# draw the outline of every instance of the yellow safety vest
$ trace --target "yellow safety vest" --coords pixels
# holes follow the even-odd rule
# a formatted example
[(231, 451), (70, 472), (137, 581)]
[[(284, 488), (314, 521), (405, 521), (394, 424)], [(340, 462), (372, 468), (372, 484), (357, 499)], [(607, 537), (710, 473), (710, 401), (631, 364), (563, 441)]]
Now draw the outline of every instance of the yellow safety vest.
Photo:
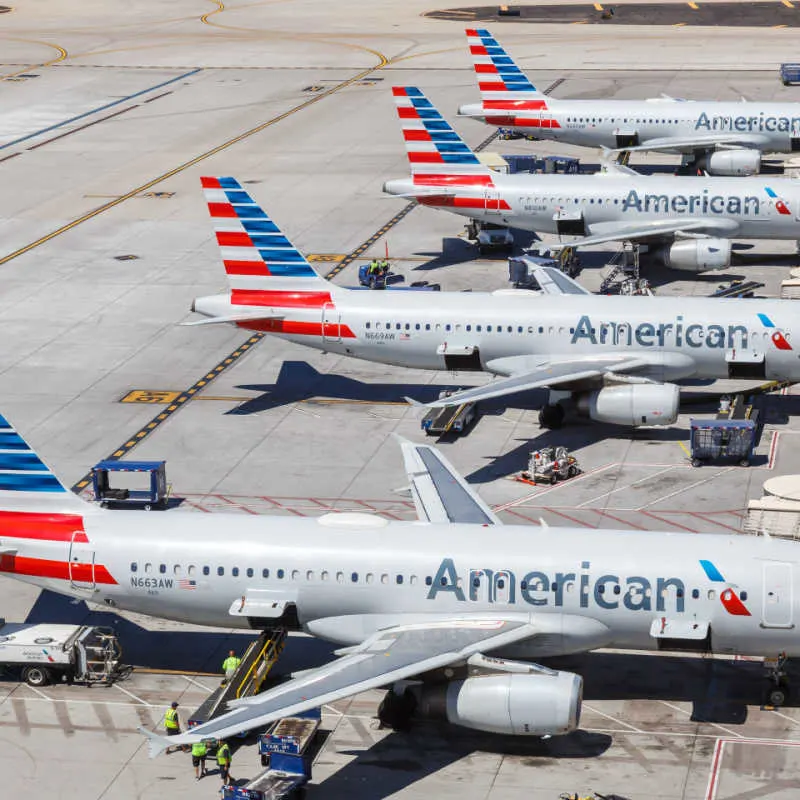
[(230, 656), (223, 661), (222, 667), (223, 671), (234, 670), (238, 667), (242, 660), (234, 656)]
[(207, 755), (207, 747), (205, 743), (201, 741), (202, 742), (196, 742), (192, 744), (191, 755), (195, 757), (203, 757)]
[(165, 728), (172, 729), (178, 729), (179, 727), (178, 713), (176, 709), (169, 708), (165, 714), (164, 718), (164, 722)]
[(219, 765), (225, 765), (229, 764), (231, 759), (229, 746), (226, 744), (220, 747), (217, 752), (217, 761)]

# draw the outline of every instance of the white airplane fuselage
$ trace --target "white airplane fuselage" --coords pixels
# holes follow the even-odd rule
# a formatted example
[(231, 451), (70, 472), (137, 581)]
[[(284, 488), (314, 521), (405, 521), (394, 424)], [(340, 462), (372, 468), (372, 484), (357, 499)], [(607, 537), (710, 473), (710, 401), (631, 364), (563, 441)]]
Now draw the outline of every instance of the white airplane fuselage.
[[(727, 102), (692, 101), (663, 98), (643, 100), (575, 100), (546, 98), (546, 108), (518, 112), (520, 120), (534, 121), (534, 125), (514, 122), (512, 101), (508, 103), (509, 110), (486, 110), (481, 102), (460, 106), (459, 114), (482, 120), (490, 124), (511, 128), (538, 139), (557, 141), (578, 146), (618, 148), (621, 144), (619, 136), (636, 136), (636, 144), (671, 138), (689, 139), (722, 134), (754, 136), (753, 147), (767, 153), (786, 153), (800, 150), (800, 104), (794, 103)], [(690, 152), (703, 148), (697, 146), (674, 147), (674, 152)]]
[(416, 196), (421, 204), (482, 221), (493, 222), (539, 233), (571, 235), (584, 235), (584, 230), (564, 232), (564, 223), (583, 219), (586, 234), (605, 234), (604, 226), (624, 224), (641, 226), (666, 220), (709, 221), (705, 234), (722, 238), (800, 240), (800, 181), (782, 178), (756, 177), (707, 177), (620, 174), (566, 175), (503, 174), (491, 172), (492, 186), (459, 185), (457, 177), (436, 196), (434, 187), (410, 178), (391, 180), (384, 184), (384, 191), (390, 195)]
[[(14, 511), (0, 511), (1, 542), (18, 548), (17, 556), (3, 556), (0, 571), (38, 586), (119, 609), (198, 624), (241, 628), (267, 626), (268, 621), (231, 616), (228, 609), (256, 593), (280, 603), (295, 603), (299, 623), (306, 632), (342, 644), (358, 644), (377, 629), (424, 614), (453, 615), (481, 612), (528, 617), (554, 636), (545, 654), (574, 652), (604, 646), (626, 649), (658, 649), (653, 627), (678, 633), (710, 627), (710, 645), (714, 652), (762, 655), (783, 651), (800, 656), (800, 640), (794, 628), (800, 614), (798, 543), (760, 537), (514, 526), (444, 525), (391, 521), (368, 515), (327, 515), (319, 519), (106, 511), (87, 506), (85, 515), (44, 514), (35, 539), (13, 540)], [(61, 533), (72, 527), (76, 529), (70, 542)], [(524, 642), (513, 654), (525, 657)], [(537, 655), (542, 656), (542, 642), (537, 640)]]
[[(481, 370), (501, 375), (524, 371), (519, 359), (530, 359), (530, 366), (552, 360), (562, 362), (574, 358), (645, 354), (657, 363), (639, 374), (658, 381), (673, 381), (691, 377), (710, 378), (730, 377), (730, 362), (745, 357), (752, 362), (764, 361), (763, 377), (781, 380), (800, 380), (800, 343), (795, 342), (797, 310), (791, 301), (773, 300), (566, 295), (553, 296), (520, 290), (503, 290), (492, 293), (346, 290), (331, 286), (331, 301), (320, 307), (282, 309), (282, 319), (238, 323), (242, 327), (266, 332), (313, 348), (380, 363), (422, 369)], [(268, 314), (272, 309), (231, 304), (228, 294), (197, 298), (193, 309), (210, 317), (239, 313)]]

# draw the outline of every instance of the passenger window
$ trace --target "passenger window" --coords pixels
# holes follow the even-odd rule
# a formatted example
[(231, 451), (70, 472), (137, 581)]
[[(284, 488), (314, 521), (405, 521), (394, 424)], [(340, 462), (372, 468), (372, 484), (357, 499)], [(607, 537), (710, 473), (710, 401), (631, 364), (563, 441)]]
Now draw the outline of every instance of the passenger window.
[(252, 578), (254, 574), (254, 570), (251, 568), (247, 568), (246, 573), (246, 574), (248, 578)]
[(405, 329), (408, 330), (410, 330), (410, 324), (408, 323), (405, 324)]
[(353, 572), (352, 574), (351, 572), (351, 582), (356, 583), (358, 582), (358, 574), (357, 572)]
[(522, 326), (518, 326), (518, 328), (517, 332), (521, 334), (522, 332), (523, 334), (523, 328)]
[(138, 564), (136, 562), (132, 562), (130, 566), (131, 573), (132, 572), (137, 572), (138, 568)]
[(479, 332), (483, 331), (482, 330), (482, 326), (481, 325), (477, 325), (476, 327), (476, 331)]
[(267, 568), (263, 568), (262, 571), (262, 578), (267, 579), (269, 578), (269, 569)]
[(748, 592), (744, 590), (740, 592), (740, 598), (742, 601), (746, 601), (748, 597)]
[(160, 564), (159, 568), (159, 572), (162, 574), (165, 574), (166, 572), (166, 565), (164, 564)]
[(239, 575), (239, 568), (237, 567), (233, 567), (231, 571), (233, 577), (238, 577)]
[(467, 324), (469, 325), (464, 326), (466, 327), (466, 331), (471, 331), (471, 325)]
[(426, 332), (427, 331), (431, 330), (431, 326), (430, 323), (426, 323), (425, 328)]
[(432, 585), (432, 577), (430, 576), (426, 576), (425, 581), (425, 585), (430, 586)]
[(401, 323), (396, 323), (396, 330), (400, 330), (402, 326), (401, 327)]
[(419, 331), (421, 328), (421, 326), (418, 322), (415, 326), (415, 329)]
[(370, 329), (371, 325), (371, 323), (370, 322), (366, 322), (366, 329)]
[(403, 583), (403, 576), (399, 574), (397, 575), (396, 576), (396, 584), (398, 585), (402, 585)]
[(277, 578), (279, 579), (283, 579), (285, 574), (285, 573), (284, 569), (278, 569), (276, 573)]
[(224, 567), (221, 567), (221, 566), (217, 568), (217, 572), (218, 576), (224, 576)]
[(208, 566), (203, 566), (202, 571), (204, 576), (209, 576), (210, 574), (210, 567)]
[(698, 589), (693, 589), (692, 592), (692, 598), (694, 599), (698, 599), (700, 595), (700, 593)]
[(449, 323), (445, 325), (445, 330), (449, 332), (451, 329), (451, 323), (450, 325)]

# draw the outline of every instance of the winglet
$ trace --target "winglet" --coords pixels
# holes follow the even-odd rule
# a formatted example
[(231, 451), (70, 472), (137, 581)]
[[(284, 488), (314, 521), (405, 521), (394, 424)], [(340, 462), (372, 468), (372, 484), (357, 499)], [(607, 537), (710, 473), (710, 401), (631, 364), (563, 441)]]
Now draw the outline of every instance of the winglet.
[(427, 405), (410, 397), (404, 396), (404, 400), (411, 406), (417, 408), (425, 408)]
[(150, 758), (155, 758), (172, 746), (168, 738), (155, 733), (141, 726), (136, 729), (147, 738)]

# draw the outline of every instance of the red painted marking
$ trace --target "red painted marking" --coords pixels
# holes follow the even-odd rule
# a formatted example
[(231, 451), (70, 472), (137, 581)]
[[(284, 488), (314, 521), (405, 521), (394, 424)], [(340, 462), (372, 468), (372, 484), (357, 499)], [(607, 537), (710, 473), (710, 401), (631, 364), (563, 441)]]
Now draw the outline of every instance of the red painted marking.
[(504, 82), (487, 82), (479, 81), (479, 91), (495, 91), (502, 92), (509, 91), (506, 86)]
[(773, 469), (777, 453), (777, 448), (781, 432), (773, 431), (769, 449), (768, 466), (767, 464), (768, 469)]
[(485, 117), (485, 120), (487, 124), (502, 126), (507, 125), (513, 127), (516, 123), (516, 118), (510, 114), (507, 116), (498, 116), (494, 115)]
[(416, 173), (413, 177), (413, 181), (415, 185), (438, 186), (479, 186), (494, 185), (491, 175), (470, 175), (426, 174)]
[(402, 87), (392, 87), (392, 92), (393, 96), (398, 97), (403, 97), (407, 96), (406, 88)]
[(466, 29), (466, 35), (469, 37), (478, 37), (477, 29)]
[(263, 261), (253, 261), (231, 260), (227, 259), (223, 261), (227, 275), (249, 275), (268, 276), (271, 274), (265, 262)]
[(399, 107), (397, 108), (399, 119), (413, 119), (418, 120), (419, 116), (415, 108), (413, 107)]
[(488, 55), (487, 51), (485, 46), (481, 45), (470, 45), (469, 49), (472, 55), (480, 55), (484, 56)]
[(776, 200), (776, 208), (780, 214), (785, 215), (790, 215), (791, 213), (788, 208), (782, 200)]
[(736, 616), (751, 616), (750, 612), (744, 605), (735, 591), (730, 587), (720, 593), (720, 599), (724, 607), (729, 614)]
[(69, 542), (73, 540), (80, 543), (88, 543), (89, 541), (84, 531), (83, 517), (75, 515), (0, 511), (0, 538), (15, 538), (57, 542)]
[(489, 209), (494, 211), (505, 210), (510, 210), (510, 205), (505, 201), (492, 199), (488, 201), (485, 197), (477, 198), (454, 197), (447, 195), (434, 195), (424, 196), (417, 196), (417, 201), (422, 205), (461, 208)]
[[(664, 518), (652, 512), (642, 510), (641, 513), (659, 521), (675, 527), (680, 528), (688, 532), (698, 533), (698, 531), (681, 524)], [(684, 512), (676, 512), (679, 513), (686, 513)]]
[(437, 151), (430, 152), (408, 152), (408, 160), (413, 164), (420, 163), (444, 163), (444, 160), (441, 154)]
[(627, 526), (640, 530), (647, 530), (642, 526), (637, 525), (634, 523), (614, 515), (608, 512), (597, 509), (592, 509), (596, 513), (603, 516), (607, 517)]
[(245, 232), (232, 232), (218, 231), (216, 234), (217, 241), (220, 246), (234, 246), (255, 247), (249, 235)]
[(698, 512), (691, 512), (692, 516), (700, 518), (720, 527), (726, 528), (736, 533), (741, 533), (741, 529), (716, 520), (710, 514)]
[(115, 585), (118, 583), (104, 566), (81, 563), (72, 563), (71, 568), (69, 562), (34, 558), (16, 555), (2, 555), (0, 559), (0, 572), (11, 574), (87, 583), (94, 582), (98, 584)]
[(544, 509), (546, 512), (555, 514), (571, 521), (580, 527), (587, 528), (592, 527), (585, 521), (577, 518), (558, 510), (558, 509), (551, 507), (545, 507)]
[(775, 331), (771, 337), (773, 343), (777, 349), (782, 350), (792, 350), (792, 347), (780, 331)]
[(497, 74), (498, 72), (497, 67), (493, 64), (475, 64), (475, 72), (479, 74)]
[(201, 177), (201, 184), (202, 188), (217, 189), (221, 188), (221, 186), (218, 178), (214, 177)]
[(404, 129), (403, 132), (405, 141), (425, 141), (429, 142), (432, 141), (430, 133), (426, 130)]
[(514, 100), (504, 99), (502, 100), (483, 100), (483, 108), (486, 110), (491, 109), (513, 111), (538, 110), (543, 109), (547, 107), (545, 100)]
[(331, 294), (327, 292), (298, 292), (237, 289), (233, 289), (231, 293), (231, 304), (237, 305), (266, 306), (288, 308), (316, 308), (332, 302)]
[(236, 218), (237, 214), (230, 203), (209, 202), (208, 205), (211, 217), (216, 218)]
[[(251, 322), (238, 322), (238, 326), (246, 329), (276, 334), (288, 334), (305, 335), (323, 337), (322, 322), (312, 322), (285, 320), (259, 320)], [(337, 338), (337, 327), (339, 336), (344, 339), (349, 338), (356, 339), (355, 335), (347, 325), (337, 325), (327, 322), (325, 334), (329, 339)]]

